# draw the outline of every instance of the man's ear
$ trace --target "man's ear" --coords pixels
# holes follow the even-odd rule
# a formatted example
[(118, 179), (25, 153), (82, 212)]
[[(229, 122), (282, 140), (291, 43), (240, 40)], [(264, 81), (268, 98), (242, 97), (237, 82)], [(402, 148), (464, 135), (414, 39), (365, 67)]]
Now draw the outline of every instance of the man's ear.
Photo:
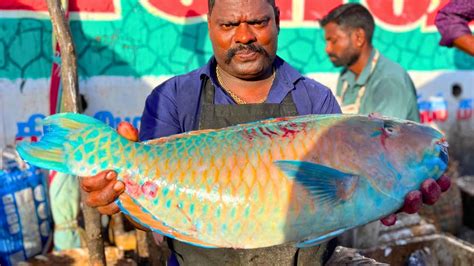
[(210, 23), (211, 17), (210, 19), (211, 15), (208, 11), (207, 15), (207, 19), (208, 33), (210, 29)]
[(354, 30), (355, 41), (355, 45), (360, 48), (361, 47), (367, 42), (366, 38), (366, 34), (364, 30), (362, 28), (358, 28)]

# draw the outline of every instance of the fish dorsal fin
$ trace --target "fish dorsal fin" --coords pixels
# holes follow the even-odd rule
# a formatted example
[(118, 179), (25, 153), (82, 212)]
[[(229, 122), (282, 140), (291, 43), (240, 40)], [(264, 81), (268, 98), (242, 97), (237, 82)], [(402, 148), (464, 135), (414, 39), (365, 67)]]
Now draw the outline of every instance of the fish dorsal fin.
[(215, 129), (206, 129), (202, 130), (192, 131), (180, 134), (172, 135), (167, 137), (163, 137), (155, 139), (145, 141), (142, 143), (149, 145), (156, 145), (165, 143), (171, 141), (179, 139), (184, 139), (188, 137), (194, 136), (206, 133), (213, 131), (215, 131)]
[(321, 203), (327, 203), (334, 205), (342, 200), (344, 201), (350, 199), (357, 187), (359, 176), (345, 173), (329, 167), (309, 162), (301, 161), (280, 160), (274, 162), (289, 178), (294, 180), (307, 189), (313, 198)]
[(351, 228), (341, 228), (343, 229), (338, 229), (336, 230), (315, 238), (314, 239), (310, 239), (299, 242), (296, 245), (297, 248), (303, 248), (315, 246), (320, 244), (340, 235), (349, 229)]
[(150, 213), (142, 207), (137, 204), (128, 194), (122, 192), (117, 203), (122, 211), (127, 215), (131, 217), (134, 221), (143, 226), (149, 228), (156, 233), (158, 233), (199, 247), (210, 248), (214, 248), (218, 247), (204, 242), (192, 236), (187, 235), (179, 232), (161, 222)]

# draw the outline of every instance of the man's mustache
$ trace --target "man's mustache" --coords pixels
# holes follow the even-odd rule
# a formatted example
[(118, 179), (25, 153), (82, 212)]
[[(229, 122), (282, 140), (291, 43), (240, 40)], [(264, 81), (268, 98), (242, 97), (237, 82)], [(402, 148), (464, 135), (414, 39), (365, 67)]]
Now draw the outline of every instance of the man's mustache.
[(249, 51), (259, 53), (268, 56), (268, 54), (264, 48), (258, 45), (251, 43), (252, 44), (247, 44), (245, 45), (241, 44), (235, 47), (231, 48), (227, 51), (226, 63), (229, 63), (234, 56), (240, 51)]

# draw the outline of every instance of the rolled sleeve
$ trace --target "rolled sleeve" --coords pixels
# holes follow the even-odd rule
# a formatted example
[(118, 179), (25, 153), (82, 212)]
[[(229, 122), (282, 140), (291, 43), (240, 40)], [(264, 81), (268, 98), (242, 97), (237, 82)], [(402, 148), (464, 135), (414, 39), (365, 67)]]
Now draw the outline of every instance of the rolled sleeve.
[(441, 35), (440, 45), (449, 47), (453, 46), (454, 40), (462, 36), (471, 34), (471, 31), (469, 27), (469, 22), (474, 19), (474, 1), (470, 0), (452, 0), (444, 7), (439, 11), (435, 19), (435, 23)]

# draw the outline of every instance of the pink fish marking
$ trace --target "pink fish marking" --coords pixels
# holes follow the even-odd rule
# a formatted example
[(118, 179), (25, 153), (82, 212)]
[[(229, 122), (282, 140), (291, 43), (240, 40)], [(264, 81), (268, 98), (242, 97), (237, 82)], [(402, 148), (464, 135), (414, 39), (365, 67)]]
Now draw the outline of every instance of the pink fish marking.
[(288, 125), (284, 126), (280, 126), (279, 128), (283, 133), (282, 137), (289, 137), (294, 138), (299, 132), (307, 130), (306, 129), (306, 123), (302, 123), (298, 125), (299, 124), (293, 123), (289, 123)]
[(152, 199), (156, 197), (158, 189), (158, 186), (154, 183), (150, 181), (146, 181), (141, 187), (141, 190), (147, 199)]
[(260, 127), (258, 128), (261, 133), (265, 136), (271, 139), (272, 137), (272, 135), (266, 132), (265, 132), (264, 128)]
[(275, 136), (278, 136), (278, 133), (275, 132), (268, 128), (262, 127), (260, 127), (258, 128), (261, 133), (265, 136), (271, 139)]
[(253, 128), (249, 131), (251, 132), (245, 131), (242, 132), (243, 138), (247, 140), (247, 141), (251, 141), (256, 137), (258, 136), (257, 131)]
[(139, 184), (132, 180), (128, 174), (127, 174), (123, 176), (123, 181), (125, 184), (126, 189), (126, 193), (135, 198), (141, 195), (141, 189)]

